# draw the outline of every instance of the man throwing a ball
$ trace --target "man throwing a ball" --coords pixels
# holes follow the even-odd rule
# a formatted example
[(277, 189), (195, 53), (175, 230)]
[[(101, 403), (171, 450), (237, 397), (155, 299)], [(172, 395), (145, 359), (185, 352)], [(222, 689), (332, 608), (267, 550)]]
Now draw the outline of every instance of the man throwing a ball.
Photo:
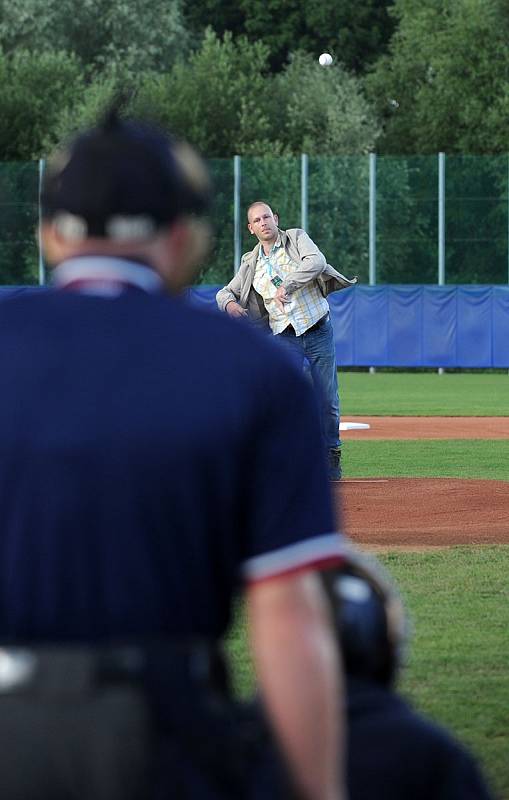
[(356, 283), (358, 278), (347, 279), (327, 263), (325, 257), (304, 230), (297, 228), (282, 230), (278, 227), (278, 217), (264, 201), (254, 201), (247, 210), (248, 230), (258, 241), (254, 249), (243, 256), (236, 276), (217, 294), (218, 307), (233, 317), (248, 317), (268, 324), (273, 335), (297, 357), (305, 370), (309, 371), (320, 400), (322, 435), (328, 458), (330, 480), (337, 481), (341, 479), (341, 442), (339, 436), (340, 409), (337, 382), (337, 371), (333, 331), (326, 297), (330, 292), (345, 288)]

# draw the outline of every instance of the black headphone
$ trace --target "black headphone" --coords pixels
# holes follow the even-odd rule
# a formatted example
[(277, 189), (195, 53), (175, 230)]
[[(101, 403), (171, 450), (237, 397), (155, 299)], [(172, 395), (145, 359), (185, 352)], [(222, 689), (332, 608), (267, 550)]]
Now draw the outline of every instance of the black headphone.
[(341, 648), (344, 667), (347, 676), (368, 679), (384, 685), (392, 685), (403, 662), (405, 646), (408, 636), (408, 620), (402, 600), (392, 580), (375, 558), (352, 548), (347, 548), (343, 567), (323, 572), (322, 576), (328, 597), (331, 603), (335, 628)]

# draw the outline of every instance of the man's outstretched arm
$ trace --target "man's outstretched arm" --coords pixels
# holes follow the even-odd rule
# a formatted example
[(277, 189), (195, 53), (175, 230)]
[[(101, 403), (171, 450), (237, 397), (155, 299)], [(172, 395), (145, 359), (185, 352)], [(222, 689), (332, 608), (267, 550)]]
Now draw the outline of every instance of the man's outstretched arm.
[(256, 671), (266, 711), (279, 740), (298, 789), (306, 800), (341, 800), (345, 799), (342, 751), (343, 745), (343, 694), (339, 657), (321, 586), (316, 575), (310, 572), (289, 576), (280, 576), (252, 584), (248, 590), (251, 641)]

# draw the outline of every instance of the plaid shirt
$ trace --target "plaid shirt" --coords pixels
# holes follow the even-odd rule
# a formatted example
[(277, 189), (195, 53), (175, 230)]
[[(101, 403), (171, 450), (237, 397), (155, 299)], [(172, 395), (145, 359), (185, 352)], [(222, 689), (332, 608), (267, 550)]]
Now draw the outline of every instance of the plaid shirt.
[(279, 282), (283, 280), (296, 269), (296, 265), (289, 257), (282, 243), (280, 234), (271, 250), (269, 257), (265, 255), (262, 244), (260, 247), (253, 282), (253, 286), (263, 299), (265, 307), (269, 316), (269, 324), (274, 335), (282, 332), (291, 324), (298, 336), (304, 333), (329, 312), (329, 306), (316, 281), (312, 280), (307, 284), (292, 293), (290, 302), (284, 304), (284, 312), (280, 311), (274, 300)]

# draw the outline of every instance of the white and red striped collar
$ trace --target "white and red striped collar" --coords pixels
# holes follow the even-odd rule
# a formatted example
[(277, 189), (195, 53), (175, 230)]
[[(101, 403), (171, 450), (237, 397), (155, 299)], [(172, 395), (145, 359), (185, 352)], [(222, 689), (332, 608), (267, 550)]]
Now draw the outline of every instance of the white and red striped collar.
[(53, 284), (56, 288), (70, 290), (85, 294), (104, 296), (118, 296), (129, 288), (136, 288), (149, 293), (160, 292), (163, 288), (163, 281), (153, 269), (140, 263), (119, 258), (96, 256), (81, 256), (64, 261), (53, 270)]

